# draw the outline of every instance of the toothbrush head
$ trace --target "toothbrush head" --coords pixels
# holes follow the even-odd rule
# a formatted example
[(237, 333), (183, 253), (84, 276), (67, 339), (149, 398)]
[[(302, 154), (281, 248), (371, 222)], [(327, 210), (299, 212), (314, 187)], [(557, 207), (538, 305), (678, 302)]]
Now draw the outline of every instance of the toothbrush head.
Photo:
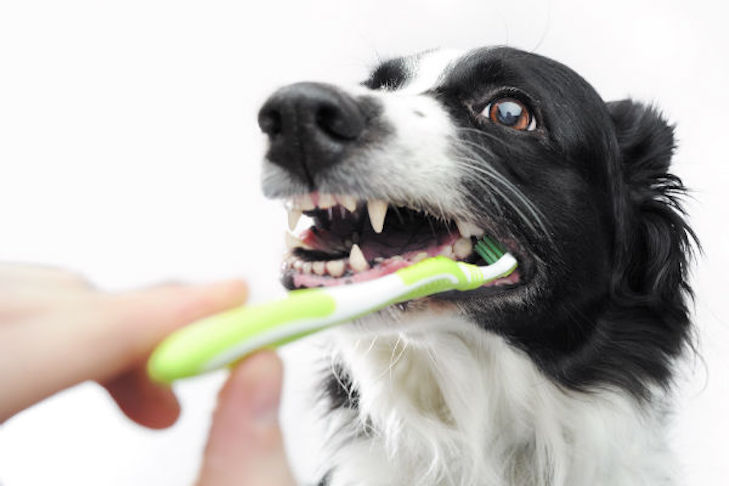
[(487, 264), (491, 265), (500, 259), (507, 251), (496, 241), (484, 235), (475, 243), (474, 249), (485, 261)]

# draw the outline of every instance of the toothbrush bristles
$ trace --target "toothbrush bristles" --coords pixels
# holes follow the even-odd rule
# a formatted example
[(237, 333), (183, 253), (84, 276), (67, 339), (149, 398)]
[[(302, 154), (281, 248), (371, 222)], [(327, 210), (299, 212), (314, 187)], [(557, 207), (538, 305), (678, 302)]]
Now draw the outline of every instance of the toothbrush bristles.
[(505, 253), (505, 251), (499, 243), (484, 235), (480, 240), (477, 241), (474, 247), (475, 251), (485, 260), (487, 264), (492, 264), (499, 260)]

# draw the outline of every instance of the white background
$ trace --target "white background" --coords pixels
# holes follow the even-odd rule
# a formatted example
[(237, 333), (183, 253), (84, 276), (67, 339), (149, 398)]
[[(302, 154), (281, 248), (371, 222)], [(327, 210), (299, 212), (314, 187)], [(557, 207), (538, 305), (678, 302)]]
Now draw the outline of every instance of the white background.
[[(286, 217), (279, 204), (262, 199), (258, 187), (263, 140), (255, 124), (257, 108), (269, 91), (285, 83), (306, 79), (353, 82), (380, 58), (439, 46), (464, 47), (506, 43), (553, 57), (581, 72), (607, 100), (629, 96), (658, 103), (678, 126), (680, 146), (674, 169), (695, 192), (690, 207), (693, 223), (706, 249), (695, 268), (696, 312), (702, 358), (686, 363), (672, 438), (689, 485), (727, 484), (729, 422), (727, 272), (729, 267), (727, 121), (729, 83), (727, 17), (719, 1), (608, 2), (562, 1), (336, 1), (207, 2), (130, 0), (124, 2), (24, 0), (0, 3), (0, 260), (52, 263), (79, 270), (107, 289), (116, 290), (172, 279), (200, 281), (239, 275), (252, 282), (254, 302), (280, 294), (277, 276)], [(0, 482), (4, 486), (47, 485), (168, 485), (189, 483), (194, 476), (216, 390), (224, 377), (217, 375), (179, 384), (185, 412), (172, 430), (151, 433), (124, 420), (98, 386), (87, 384), (69, 390), (0, 425)], [(287, 351), (288, 385), (284, 411), (291, 454), (298, 471), (310, 472), (316, 442), (312, 438), (310, 403), (301, 392), (311, 368), (305, 343)]]

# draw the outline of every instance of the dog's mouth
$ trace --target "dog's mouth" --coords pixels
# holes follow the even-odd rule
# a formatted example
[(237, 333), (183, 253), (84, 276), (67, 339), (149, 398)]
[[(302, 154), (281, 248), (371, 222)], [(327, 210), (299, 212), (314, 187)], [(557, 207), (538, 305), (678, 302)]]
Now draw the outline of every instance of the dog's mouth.
[[(311, 219), (313, 224), (296, 235), (287, 232), (286, 239), (289, 252), (284, 259), (282, 280), (285, 287), (289, 289), (342, 285), (366, 281), (386, 275), (430, 257), (442, 255), (455, 260), (481, 265), (487, 264), (474, 250), (474, 244), (485, 232), (471, 223), (437, 217), (424, 209), (406, 206), (396, 206), (380, 199), (360, 200), (353, 196), (312, 193), (293, 197), (286, 202), (290, 228), (293, 232), (303, 214)], [(491, 287), (514, 286), (519, 283), (520, 273), (516, 270), (509, 275), (491, 282), (487, 286)]]

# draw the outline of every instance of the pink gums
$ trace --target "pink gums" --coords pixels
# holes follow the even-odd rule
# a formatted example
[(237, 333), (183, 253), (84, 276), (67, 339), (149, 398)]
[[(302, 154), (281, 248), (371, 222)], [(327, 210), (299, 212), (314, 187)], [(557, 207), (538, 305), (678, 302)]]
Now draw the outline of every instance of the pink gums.
[[(459, 237), (455, 235), (445, 242), (437, 246), (407, 253), (399, 257), (393, 257), (386, 259), (367, 270), (340, 277), (302, 273), (296, 273), (293, 277), (294, 287), (308, 287), (335, 286), (362, 282), (375, 279), (393, 273), (402, 268), (415, 264), (414, 260), (418, 254), (425, 252), (430, 257), (440, 255), (446, 247), (451, 245)], [(488, 283), (484, 286), (494, 286), (515, 284), (519, 282), (519, 274), (516, 270), (507, 276)]]

